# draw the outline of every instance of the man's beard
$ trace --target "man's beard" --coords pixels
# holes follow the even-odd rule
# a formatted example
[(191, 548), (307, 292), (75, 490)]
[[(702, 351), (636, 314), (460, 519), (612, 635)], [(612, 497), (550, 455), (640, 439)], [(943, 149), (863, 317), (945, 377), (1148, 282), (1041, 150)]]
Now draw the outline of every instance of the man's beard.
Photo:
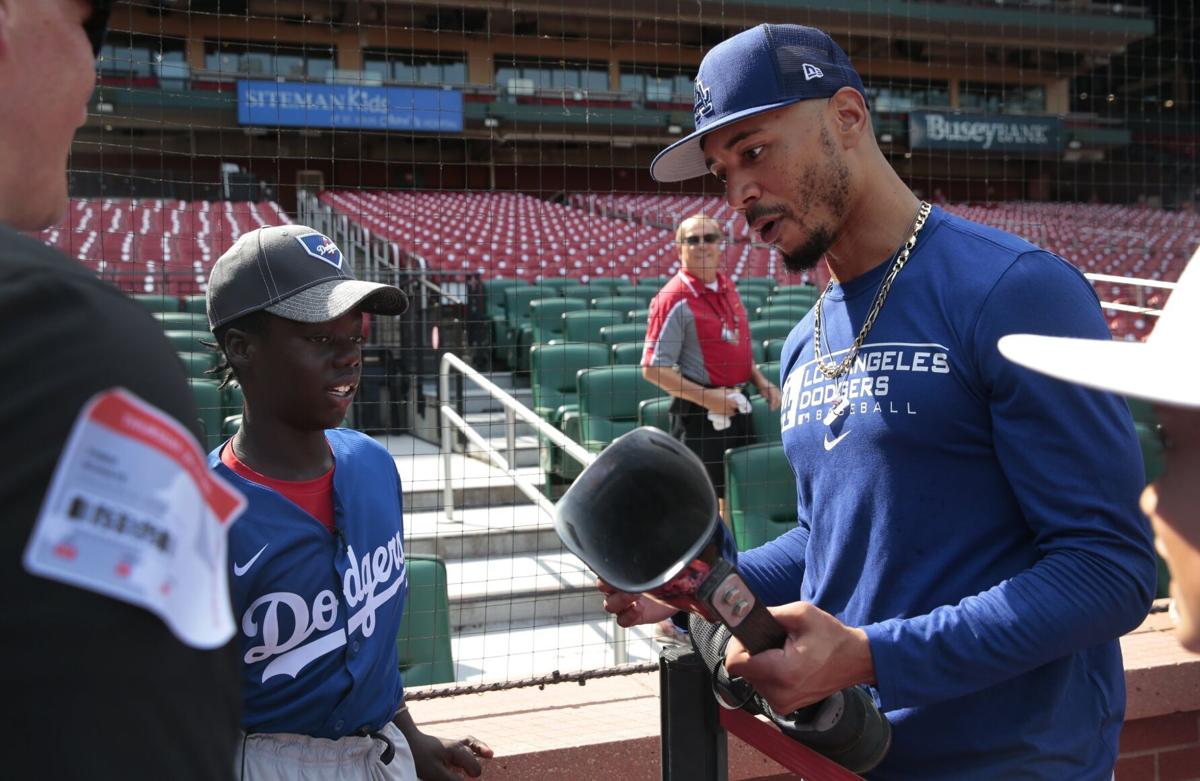
[(791, 273), (796, 274), (812, 270), (819, 262), (835, 241), (836, 236), (826, 228), (822, 226), (811, 232), (805, 242), (790, 252), (780, 251), (785, 268)]

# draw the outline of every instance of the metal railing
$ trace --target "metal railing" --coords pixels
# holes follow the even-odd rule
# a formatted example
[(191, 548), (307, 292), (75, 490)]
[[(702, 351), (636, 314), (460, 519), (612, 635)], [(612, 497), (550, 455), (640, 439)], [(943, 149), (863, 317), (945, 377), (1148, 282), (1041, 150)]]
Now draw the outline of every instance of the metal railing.
[[(453, 429), (457, 428), (468, 440), (486, 454), (491, 461), (508, 476), (523, 493), (548, 516), (553, 517), (554, 507), (537, 486), (516, 470), (516, 418), (532, 427), (539, 434), (560, 447), (575, 460), (586, 468), (596, 457), (554, 427), (547, 423), (504, 390), (493, 383), (460, 358), (452, 353), (443, 353), (439, 374), (439, 404), (441, 419), (441, 450), (445, 472), (443, 484), (444, 506), (447, 520), (454, 521), (454, 504), (452, 483)], [(504, 407), (507, 458), (476, 431), (450, 404), (450, 370), (455, 370), (487, 392)]]
[(1145, 306), (1145, 295), (1144, 288), (1156, 288), (1170, 291), (1176, 288), (1178, 283), (1094, 273), (1086, 273), (1085, 277), (1092, 282), (1101, 282), (1115, 284), (1129, 285), (1135, 288), (1138, 301), (1138, 305), (1101, 300), (1101, 308), (1108, 310), (1139, 314), (1157, 317), (1161, 315), (1161, 310)]
[[(557, 429), (543, 420), (535, 413), (453, 353), (443, 353), (439, 370), (439, 402), (441, 440), (443, 503), (447, 520), (454, 522), (453, 468), (454, 430), (458, 430), (469, 442), (485, 453), (493, 464), (504, 472), (530, 501), (551, 519), (554, 514), (554, 505), (535, 484), (516, 470), (516, 422), (518, 418), (554, 444), (559, 446), (572, 458), (586, 468), (596, 457)], [(465, 420), (451, 404), (450, 379), (452, 370), (460, 373), (463, 379), (471, 381), (488, 393), (503, 406), (505, 413), (505, 441), (507, 456), (503, 455)], [(614, 615), (610, 620), (615, 665), (622, 665), (628, 662), (626, 630), (618, 624)]]

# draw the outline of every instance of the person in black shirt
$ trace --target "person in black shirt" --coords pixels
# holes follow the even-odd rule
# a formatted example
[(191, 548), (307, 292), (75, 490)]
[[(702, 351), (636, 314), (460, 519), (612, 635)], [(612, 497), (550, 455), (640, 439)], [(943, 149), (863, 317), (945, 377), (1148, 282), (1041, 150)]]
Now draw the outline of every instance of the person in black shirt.
[[(69, 465), (80, 449), (70, 446), (97, 398), (137, 399), (168, 424), (198, 435), (197, 415), (180, 362), (153, 319), (140, 305), (98, 280), (92, 271), (25, 235), (55, 223), (66, 209), (65, 161), (95, 81), (94, 65), (108, 17), (108, 2), (78, 0), (0, 0), (0, 98), (7, 109), (0, 125), (0, 434), (9, 459), (0, 473), (0, 505), (6, 526), (0, 538), (0, 690), (3, 692), (4, 775), (8, 779), (229, 779), (241, 712), (236, 643), (216, 641), (206, 649), (184, 643), (163, 617), (130, 601), (32, 572), (39, 536), (57, 490), (84, 492), (95, 487), (80, 479), (52, 480)], [(89, 517), (105, 529), (78, 538), (115, 549), (139, 551), (133, 535), (152, 529), (163, 546), (177, 552), (187, 549), (173, 533), (191, 508), (164, 511), (159, 527), (122, 514)], [(168, 569), (160, 587), (164, 593), (175, 587), (175, 605), (207, 599), (204, 608), (229, 611), (223, 580), (208, 595), (189, 590), (189, 580)], [(125, 473), (123, 485), (106, 486), (132, 504), (141, 494), (170, 508), (175, 485), (144, 485), (146, 473)], [(140, 574), (138, 568), (149, 556), (120, 561), (114, 580)], [(117, 482), (123, 477), (97, 468), (100, 480)], [(55, 548), (66, 560), (76, 553), (64, 543)], [(92, 436), (108, 433), (93, 425)]]

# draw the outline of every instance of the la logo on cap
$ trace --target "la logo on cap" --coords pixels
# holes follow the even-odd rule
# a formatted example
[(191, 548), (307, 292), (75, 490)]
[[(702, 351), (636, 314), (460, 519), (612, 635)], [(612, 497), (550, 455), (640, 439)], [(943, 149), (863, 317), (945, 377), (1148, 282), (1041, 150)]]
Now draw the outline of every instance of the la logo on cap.
[(694, 99), (695, 103), (694, 110), (695, 118), (697, 122), (703, 117), (711, 116), (714, 112), (714, 109), (709, 90), (698, 77), (695, 81), (694, 94)]
[(814, 65), (807, 63), (803, 63), (803, 71), (806, 81), (810, 81), (817, 78), (824, 78), (824, 73), (820, 68)]
[(331, 265), (340, 270), (342, 266), (343, 258), (342, 252), (330, 238), (318, 232), (312, 232), (295, 237), (308, 254)]

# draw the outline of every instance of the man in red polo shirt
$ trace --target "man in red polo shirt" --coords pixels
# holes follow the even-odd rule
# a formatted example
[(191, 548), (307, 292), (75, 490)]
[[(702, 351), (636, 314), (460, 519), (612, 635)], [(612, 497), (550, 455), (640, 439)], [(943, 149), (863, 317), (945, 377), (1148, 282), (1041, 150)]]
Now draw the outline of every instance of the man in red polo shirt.
[(702, 459), (723, 506), (724, 488), (723, 456), (727, 449), (753, 443), (754, 437), (744, 387), (751, 380), (774, 411), (780, 404), (780, 390), (763, 376), (753, 361), (747, 316), (733, 282), (719, 270), (723, 257), (723, 236), (717, 220), (697, 214), (680, 223), (676, 233), (682, 268), (652, 300), (642, 363), (644, 377), (674, 397), (670, 408), (672, 433)]

